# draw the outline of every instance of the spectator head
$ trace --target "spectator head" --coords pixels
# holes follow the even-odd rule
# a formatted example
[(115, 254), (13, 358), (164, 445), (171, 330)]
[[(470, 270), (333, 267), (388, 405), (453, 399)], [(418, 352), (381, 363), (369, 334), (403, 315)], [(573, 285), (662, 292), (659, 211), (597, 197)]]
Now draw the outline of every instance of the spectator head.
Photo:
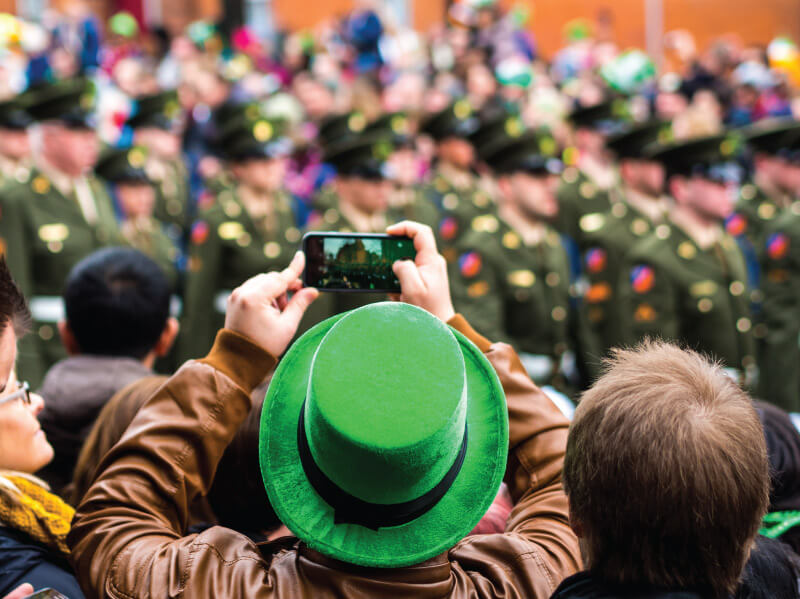
[(800, 574), (800, 558), (781, 542), (759, 535), (755, 541), (755, 545), (743, 572), (742, 579), (733, 599), (799, 599), (798, 578)]
[[(17, 379), (15, 374), (16, 342), (27, 332), (30, 322), (30, 314), (23, 296), (13, 279), (4, 259), (0, 259), (0, 470), (32, 474), (48, 464), (53, 459), (53, 451), (38, 423), (37, 416), (43, 407), (42, 398), (35, 394), (29, 393)], [(0, 475), (0, 494), (16, 497), (13, 485), (9, 486), (5, 478)]]
[(64, 346), (70, 354), (87, 354), (105, 356), (130, 357), (151, 365), (156, 358), (167, 354), (177, 334), (178, 322), (170, 316), (170, 287), (165, 275), (155, 262), (137, 250), (125, 248), (107, 248), (95, 252), (78, 263), (69, 274), (64, 291), (66, 321), (58, 324)]
[(769, 474), (763, 431), (748, 396), (717, 367), (698, 354), (666, 343), (646, 341), (634, 350), (616, 350), (606, 372), (582, 398), (570, 430), (564, 466), (564, 486), (569, 498), (572, 526), (584, 544), (588, 568), (611, 582), (655, 585), (664, 588), (690, 588), (720, 599), (735, 590), (768, 504)]

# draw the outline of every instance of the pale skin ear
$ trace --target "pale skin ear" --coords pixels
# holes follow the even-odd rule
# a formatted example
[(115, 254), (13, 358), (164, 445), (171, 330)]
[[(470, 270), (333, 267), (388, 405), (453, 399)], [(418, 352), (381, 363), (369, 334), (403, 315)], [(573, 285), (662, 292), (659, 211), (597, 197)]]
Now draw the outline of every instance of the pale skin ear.
[(159, 339), (154, 348), (155, 355), (162, 358), (168, 354), (174, 343), (179, 331), (179, 322), (173, 317), (169, 317)]
[(76, 339), (67, 321), (58, 321), (58, 329), (62, 343), (69, 356), (73, 356), (81, 354), (80, 349)]

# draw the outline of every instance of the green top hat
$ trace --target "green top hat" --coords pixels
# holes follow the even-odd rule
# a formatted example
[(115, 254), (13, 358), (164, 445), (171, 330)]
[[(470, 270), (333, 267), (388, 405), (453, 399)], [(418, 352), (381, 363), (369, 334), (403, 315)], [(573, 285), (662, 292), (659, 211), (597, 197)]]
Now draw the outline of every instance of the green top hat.
[(74, 79), (61, 80), (43, 84), (28, 90), (25, 94), (25, 100), (28, 104), (28, 112), (37, 122), (52, 121), (60, 121), (68, 127), (93, 129), (96, 124), (94, 116), (94, 111), (96, 98), (95, 86), (90, 80), (83, 78), (72, 78)]
[(740, 130), (747, 144), (755, 151), (776, 155), (781, 155), (787, 151), (791, 151), (791, 147), (800, 139), (800, 121), (790, 118), (781, 117), (762, 120)]
[(287, 352), (271, 380), (262, 415), (260, 437), (260, 465), (267, 494), (281, 521), (308, 546), (330, 557), (358, 565), (390, 568), (418, 564), (451, 548), (471, 531), (494, 500), (506, 467), (508, 440), (507, 408), (502, 387), (489, 361), (470, 341), (422, 309), (401, 303), (385, 302), (370, 305), (327, 319), (303, 335)]
[(574, 109), (568, 116), (569, 120), (576, 128), (585, 128), (597, 130), (608, 135), (619, 133), (631, 120), (630, 107), (628, 102), (623, 98), (613, 98), (591, 106), (580, 106)]
[(176, 91), (172, 90), (137, 98), (131, 115), (125, 124), (134, 129), (139, 128), (151, 127), (169, 131), (173, 129), (181, 113), (181, 109)]
[(146, 148), (139, 146), (122, 149), (109, 149), (100, 157), (95, 168), (95, 173), (101, 178), (113, 183), (152, 183), (145, 169), (148, 154)]
[(18, 98), (0, 102), (0, 128), (14, 130), (24, 130), (33, 123), (33, 119), (25, 109), (24, 103)]
[(438, 142), (451, 137), (468, 139), (480, 127), (480, 122), (474, 110), (467, 99), (462, 99), (453, 103), (446, 108), (430, 116), (423, 125), (422, 130)]
[(236, 162), (262, 158), (271, 159), (288, 156), (293, 151), (293, 145), (290, 139), (285, 136), (285, 122), (281, 120), (274, 120), (262, 118), (252, 121), (244, 119), (230, 123), (223, 131), (217, 141), (220, 153), (228, 160)]
[(383, 115), (374, 121), (368, 124), (364, 130), (365, 133), (381, 135), (389, 138), (396, 147), (413, 145), (414, 139), (411, 123), (407, 115), (402, 112), (395, 112)]
[(559, 156), (559, 145), (549, 132), (542, 131), (538, 132), (521, 130), (518, 134), (516, 129), (511, 129), (511, 133), (505, 131), (503, 136), (494, 140), (488, 144), (485, 154), (485, 161), (498, 175), (524, 172), (535, 175), (560, 174), (563, 170), (563, 163)]
[(318, 144), (324, 148), (326, 148), (331, 145), (340, 144), (354, 139), (366, 132), (368, 125), (367, 117), (361, 111), (353, 111), (348, 113), (331, 115), (322, 120), (319, 126), (317, 137)]
[(699, 176), (724, 183), (740, 182), (743, 172), (741, 166), (737, 161), (742, 147), (741, 137), (735, 134), (729, 133), (679, 141), (664, 145), (656, 143), (647, 147), (644, 152), (646, 158), (663, 164), (668, 175)]
[(326, 150), (324, 161), (332, 165), (339, 175), (372, 180), (384, 180), (385, 162), (394, 150), (394, 146), (388, 136), (374, 133), (359, 136), (331, 146)]
[(620, 158), (643, 159), (645, 148), (654, 144), (668, 144), (674, 140), (670, 123), (662, 121), (656, 120), (633, 126), (618, 134), (614, 135), (607, 140), (606, 146)]

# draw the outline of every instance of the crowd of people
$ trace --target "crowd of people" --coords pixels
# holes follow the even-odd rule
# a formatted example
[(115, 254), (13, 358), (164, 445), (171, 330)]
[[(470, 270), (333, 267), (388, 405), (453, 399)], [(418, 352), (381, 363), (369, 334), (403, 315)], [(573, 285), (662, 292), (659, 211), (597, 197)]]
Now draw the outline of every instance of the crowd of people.
[[(247, 28), (198, 21), (177, 35), (145, 30), (126, 12), (101, 23), (87, 11), (44, 15), (40, 24), (0, 14), (0, 537), (0, 598), (21, 599), (48, 587), (67, 597), (315, 597), (800, 598), (800, 291), (800, 50), (787, 38), (752, 47), (729, 35), (700, 50), (685, 30), (667, 33), (660, 68), (643, 51), (618, 49), (603, 22), (572, 21), (564, 30), (565, 47), (551, 57), (541, 56), (523, 11), (488, 2), (454, 2), (443, 25), (423, 34), (400, 26), (378, 9), (362, 8), (302, 31), (262, 39)], [(302, 234), (309, 231), (401, 235), (412, 238), (417, 257), (395, 261), (384, 280), (400, 284), (400, 294), (325, 292), (303, 286)]]

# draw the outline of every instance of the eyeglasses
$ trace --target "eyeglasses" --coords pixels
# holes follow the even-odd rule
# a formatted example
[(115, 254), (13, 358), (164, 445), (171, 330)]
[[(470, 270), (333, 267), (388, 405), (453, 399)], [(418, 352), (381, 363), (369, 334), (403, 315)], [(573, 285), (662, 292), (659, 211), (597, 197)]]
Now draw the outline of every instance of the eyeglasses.
[(32, 403), (29, 384), (26, 382), (20, 382), (18, 390), (6, 396), (0, 398), (0, 405), (22, 398), (26, 406)]

